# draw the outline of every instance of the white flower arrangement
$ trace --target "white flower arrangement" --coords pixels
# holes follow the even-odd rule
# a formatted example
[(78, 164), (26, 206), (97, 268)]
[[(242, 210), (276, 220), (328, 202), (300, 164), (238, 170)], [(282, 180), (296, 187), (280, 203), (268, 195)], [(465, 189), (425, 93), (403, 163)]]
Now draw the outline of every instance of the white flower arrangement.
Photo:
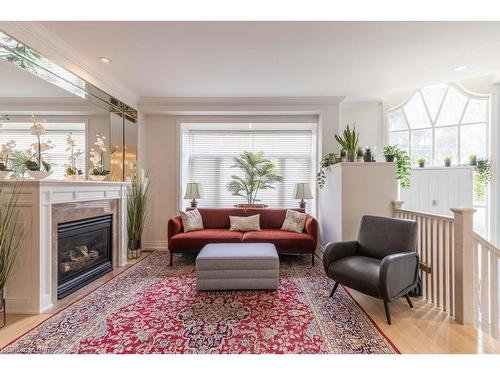
[(31, 128), (31, 134), (35, 136), (38, 142), (33, 143), (30, 148), (26, 151), (30, 159), (25, 162), (26, 168), (31, 171), (42, 171), (42, 167), (46, 172), (49, 172), (51, 168), (50, 164), (49, 164), (42, 160), (42, 156), (43, 152), (47, 151), (55, 147), (55, 145), (52, 141), (48, 140), (45, 142), (41, 142), (41, 136), (46, 134), (46, 131), (42, 123), (33, 116), (33, 125)]
[(10, 141), (4, 144), (2, 144), (0, 151), (0, 171), (10, 171), (7, 166), (9, 160), (9, 156), (10, 154), (13, 150), (16, 144), (15, 140), (10, 140)]
[(101, 136), (98, 132), (96, 135), (96, 141), (94, 144), (98, 148), (91, 148), (89, 153), (90, 155), (90, 160), (92, 164), (92, 167), (89, 172), (89, 176), (107, 176), (111, 171), (104, 169), (104, 165), (103, 162), (104, 158), (104, 154), (107, 150), (105, 142), (106, 138), (105, 136)]
[(82, 150), (76, 147), (75, 141), (73, 137), (72, 132), (69, 132), (66, 137), (66, 142), (67, 146), (66, 151), (70, 151), (70, 154), (68, 158), (69, 163), (65, 165), (66, 169), (66, 174), (69, 176), (76, 176), (81, 175), (84, 173), (76, 167), (76, 162), (79, 157), (85, 153)]

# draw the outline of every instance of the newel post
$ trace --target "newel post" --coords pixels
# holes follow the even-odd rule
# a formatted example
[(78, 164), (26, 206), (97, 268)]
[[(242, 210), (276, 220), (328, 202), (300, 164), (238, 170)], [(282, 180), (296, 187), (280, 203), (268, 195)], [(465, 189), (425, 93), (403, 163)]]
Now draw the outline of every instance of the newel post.
[(474, 317), (473, 264), (473, 214), (477, 211), (472, 208), (452, 208), (451, 210), (454, 214), (454, 281), (454, 304), (455, 320), (459, 323), (466, 325), (472, 325)]
[(400, 200), (394, 200), (393, 202), (392, 200), (393, 211), (394, 213), (394, 211), (402, 209), (402, 207), (404, 203), (404, 201)]

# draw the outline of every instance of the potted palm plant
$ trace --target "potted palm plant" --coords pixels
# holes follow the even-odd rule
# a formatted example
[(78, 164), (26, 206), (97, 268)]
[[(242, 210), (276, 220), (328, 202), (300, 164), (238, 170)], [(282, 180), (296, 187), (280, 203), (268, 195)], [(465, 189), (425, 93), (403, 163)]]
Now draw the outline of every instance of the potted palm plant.
[(6, 188), (4, 184), (0, 184), (0, 310), (3, 316), (0, 328), (5, 326), (5, 321), (6, 311), (4, 295), (5, 287), (11, 272), (14, 261), (17, 255), (21, 240), (24, 236), (24, 233), (20, 233), (20, 227), (18, 219), (19, 212), (16, 206), (20, 191), (20, 185), (16, 185), (12, 189)]
[(134, 176), (134, 177), (129, 188), (127, 199), (127, 226), (128, 240), (129, 258), (136, 258), (140, 253), (142, 235), (147, 213), (147, 205), (148, 193), (149, 179), (141, 170), (141, 176)]
[(232, 180), (227, 185), (227, 190), (233, 195), (245, 198), (247, 202), (245, 205), (236, 205), (239, 206), (257, 206), (262, 207), (262, 205), (256, 204), (257, 200), (257, 195), (260, 190), (274, 189), (274, 184), (283, 180), (282, 176), (277, 173), (277, 167), (269, 160), (265, 158), (263, 152), (253, 153), (245, 150), (239, 157), (233, 157), (235, 164), (231, 167), (240, 169), (243, 173), (243, 176), (235, 175), (231, 176)]
[(357, 133), (354, 124), (351, 132), (350, 128), (348, 124), (347, 126), (342, 135), (342, 137), (335, 133), (335, 138), (341, 147), (341, 148), (345, 150), (347, 158), (347, 161), (351, 162), (355, 161), (356, 154), (356, 150), (358, 145), (359, 139), (359, 132)]

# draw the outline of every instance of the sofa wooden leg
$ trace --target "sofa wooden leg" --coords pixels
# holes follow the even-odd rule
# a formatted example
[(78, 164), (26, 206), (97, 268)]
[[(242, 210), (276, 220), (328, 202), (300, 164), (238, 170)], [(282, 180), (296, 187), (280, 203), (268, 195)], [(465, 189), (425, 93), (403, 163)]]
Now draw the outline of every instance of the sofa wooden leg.
[(391, 325), (391, 317), (390, 306), (389, 302), (384, 300), (384, 304), (386, 316), (388, 324)]
[(339, 284), (340, 283), (336, 282), (330, 294), (330, 298), (331, 296), (332, 298), (335, 293)]
[(411, 309), (412, 307), (413, 309), (413, 305), (411, 300), (409, 294), (406, 294), (405, 297)]
[(174, 266), (173, 265), (173, 252), (170, 252), (170, 267)]

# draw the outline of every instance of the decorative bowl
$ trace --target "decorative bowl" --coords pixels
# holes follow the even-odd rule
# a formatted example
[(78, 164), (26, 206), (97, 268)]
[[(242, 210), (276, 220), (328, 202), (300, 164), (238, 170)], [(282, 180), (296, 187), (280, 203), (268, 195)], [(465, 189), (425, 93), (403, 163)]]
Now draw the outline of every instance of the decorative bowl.
[(8, 179), (9, 175), (10, 175), (11, 171), (0, 171), (0, 181)]
[(45, 179), (50, 176), (53, 172), (51, 171), (42, 171), (32, 170), (28, 170), (27, 172), (33, 179), (37, 180), (41, 180)]
[(107, 177), (107, 175), (89, 175), (89, 178), (94, 181), (104, 181)]

